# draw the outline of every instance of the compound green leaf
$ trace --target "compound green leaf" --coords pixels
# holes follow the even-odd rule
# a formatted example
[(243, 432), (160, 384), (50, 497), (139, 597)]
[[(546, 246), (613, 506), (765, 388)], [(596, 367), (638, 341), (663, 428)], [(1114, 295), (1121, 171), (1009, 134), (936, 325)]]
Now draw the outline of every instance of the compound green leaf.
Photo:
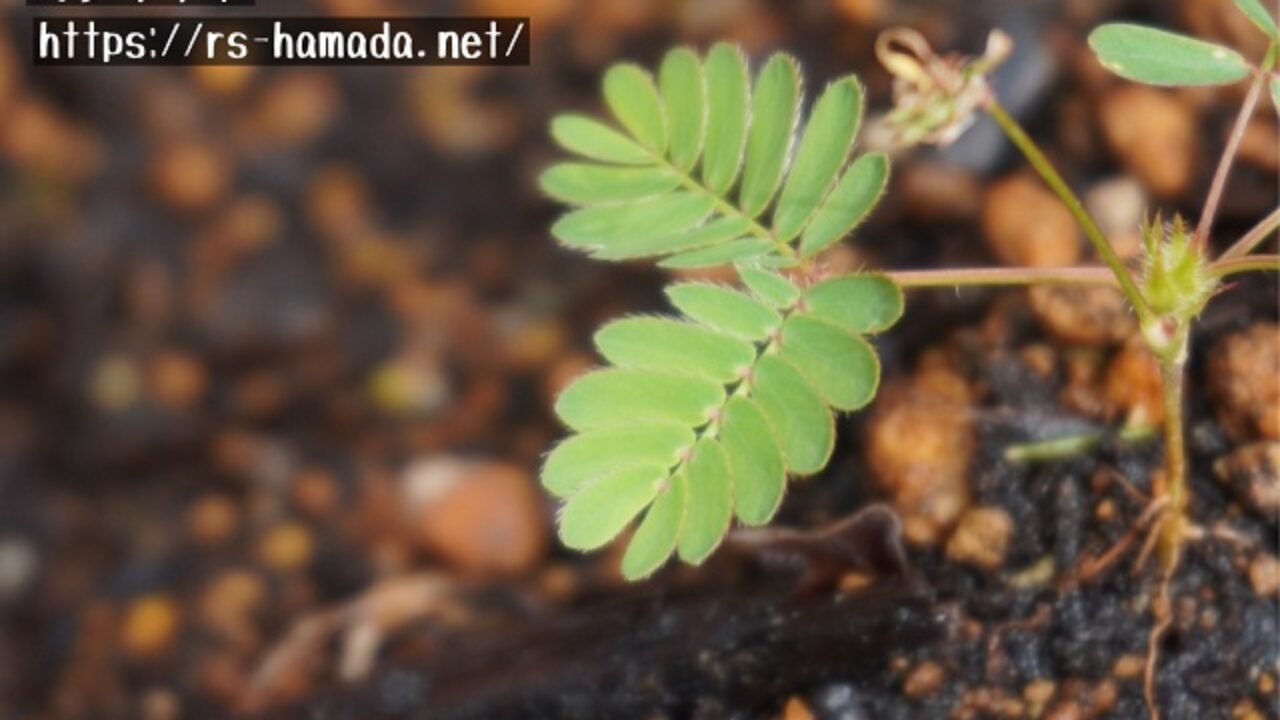
[(773, 216), (775, 233), (782, 241), (788, 241), (798, 235), (828, 192), (838, 172), (847, 158), (861, 119), (863, 100), (863, 92), (856, 79), (850, 76), (830, 84), (815, 105), (798, 146), (792, 168), (784, 185)]
[(691, 564), (699, 564), (708, 557), (727, 533), (732, 515), (733, 482), (727, 456), (720, 444), (713, 440), (704, 439), (697, 444), (685, 471), (687, 500), (683, 525), (678, 543), (678, 551), (681, 558)]
[(673, 190), (680, 182), (679, 176), (668, 169), (659, 167), (622, 167), (572, 162), (556, 164), (543, 172), (539, 179), (541, 189), (552, 197), (570, 204), (591, 205), (622, 202), (647, 198)]
[(705, 119), (706, 115), (704, 101), (705, 90), (701, 66), (697, 55), (687, 48), (677, 48), (667, 53), (659, 70), (659, 85), (667, 120), (671, 160), (679, 169), (688, 170), (695, 164), (702, 147)]
[(757, 341), (763, 340), (781, 325), (781, 316), (772, 308), (743, 293), (722, 286), (704, 283), (683, 283), (671, 286), (666, 290), (666, 294), (675, 306), (692, 319), (717, 330), (748, 340)]
[(862, 222), (879, 200), (885, 188), (889, 172), (888, 157), (880, 153), (872, 153), (861, 156), (851, 163), (839, 182), (829, 195), (803, 233), (800, 246), (801, 252), (806, 256), (814, 256), (847, 235)]
[(588, 158), (611, 163), (646, 165), (653, 163), (652, 155), (642, 147), (611, 128), (591, 118), (579, 115), (568, 114), (558, 116), (552, 120), (550, 127), (552, 137), (566, 150)]
[(675, 476), (668, 481), (668, 487), (659, 494), (652, 504), (629, 542), (623, 557), (621, 567), (623, 575), (627, 580), (637, 580), (649, 576), (668, 559), (676, 547), (683, 521), (686, 506), (685, 487), (682, 476)]
[(879, 383), (879, 363), (873, 350), (863, 339), (838, 327), (805, 315), (794, 315), (784, 323), (782, 331), (782, 357), (793, 364), (808, 380), (830, 406), (847, 411), (858, 409), (870, 401)]
[(754, 360), (755, 351), (750, 343), (695, 324), (667, 318), (651, 317), (636, 317), (611, 322), (595, 334), (595, 342), (601, 354), (618, 367), (665, 371), (682, 374), (695, 374), (724, 383), (732, 382), (742, 377)]
[(1274, 18), (1263, 6), (1259, 0), (1234, 0), (1237, 8), (1249, 18), (1252, 23), (1273, 40), (1280, 39), (1280, 31)]
[(749, 227), (749, 221), (740, 217), (722, 217), (682, 233), (663, 235), (642, 234), (635, 237), (613, 241), (607, 246), (593, 252), (593, 257), (612, 260), (661, 255), (689, 251), (711, 246), (720, 246), (745, 234)]
[(758, 268), (739, 267), (739, 275), (746, 287), (758, 298), (778, 308), (786, 308), (794, 304), (800, 298), (800, 290), (787, 279), (776, 273)]
[(681, 234), (698, 225), (710, 214), (714, 204), (713, 199), (701, 194), (685, 192), (674, 192), (627, 204), (594, 206), (569, 213), (552, 226), (552, 234), (567, 246), (588, 249), (600, 248), (605, 249), (624, 242), (635, 244), (643, 240)]
[(707, 187), (715, 193), (724, 193), (733, 184), (741, 165), (749, 114), (749, 85), (747, 65), (740, 49), (727, 44), (718, 43), (709, 52), (705, 62), (708, 112), (702, 173)]
[(870, 334), (880, 332), (894, 325), (903, 314), (903, 298), (901, 289), (894, 283), (883, 276), (871, 274), (860, 274), (826, 280), (811, 287), (804, 293), (804, 304), (809, 314), (856, 334)]
[(605, 74), (603, 85), (605, 99), (616, 118), (642, 145), (659, 154), (666, 150), (666, 120), (657, 88), (648, 72), (632, 63), (613, 65)]
[(559, 517), (559, 532), (562, 542), (568, 547), (581, 550), (590, 550), (603, 546), (614, 538), (657, 496), (667, 475), (667, 469), (654, 466), (622, 469), (587, 486), (567, 501)]
[(555, 412), (566, 425), (578, 431), (609, 427), (634, 427), (641, 424), (674, 423), (694, 427), (704, 424), (724, 400), (724, 388), (716, 382), (700, 377), (645, 370), (611, 368), (591, 372), (577, 379), (562, 392), (555, 403)]
[(774, 249), (774, 244), (769, 240), (758, 238), (743, 238), (725, 244), (694, 250), (669, 257), (657, 264), (661, 267), (671, 269), (688, 269), (714, 267), (730, 263), (752, 259), (768, 253)]
[(736, 396), (729, 401), (722, 416), (719, 438), (728, 456), (734, 482), (736, 515), (746, 525), (759, 525), (768, 522), (780, 505), (785, 485), (785, 465), (776, 435), (764, 413), (754, 401), (742, 396)]
[(788, 470), (793, 473), (803, 475), (815, 473), (826, 465), (834, 446), (834, 423), (831, 414), (811, 385), (795, 367), (777, 356), (765, 356), (759, 360), (754, 370), (751, 395), (765, 414), (776, 433)]
[(772, 56), (761, 71), (753, 94), (750, 126), (739, 205), (748, 216), (755, 217), (765, 209), (779, 186), (787, 160), (799, 109), (800, 89), (800, 76), (794, 57), (779, 53)]
[(558, 445), (548, 456), (544, 464), (541, 476), (543, 484), (551, 494), (562, 497), (569, 496), (584, 486), (623, 467), (638, 466), (674, 467), (679, 460), (681, 452), (693, 447), (694, 437), (692, 429), (686, 425), (666, 423), (660, 424), (607, 428), (588, 431), (571, 437)]
[(1236, 51), (1190, 37), (1143, 26), (1127, 24), (1106, 24), (1093, 31), (1088, 42), (1104, 67), (1124, 78), (1149, 84), (1165, 86), (1197, 86), (1231, 84), (1243, 79), (1250, 74), (1250, 65)]

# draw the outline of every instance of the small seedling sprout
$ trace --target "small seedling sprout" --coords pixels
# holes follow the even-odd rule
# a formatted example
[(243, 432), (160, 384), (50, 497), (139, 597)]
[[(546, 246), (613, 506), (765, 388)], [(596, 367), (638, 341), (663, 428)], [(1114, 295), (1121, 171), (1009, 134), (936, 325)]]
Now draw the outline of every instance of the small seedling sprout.
[[(540, 178), (545, 193), (575, 207), (551, 228), (559, 242), (604, 261), (656, 258), (663, 268), (694, 268), (734, 264), (746, 290), (695, 281), (671, 285), (666, 294), (682, 317), (634, 317), (610, 322), (594, 338), (609, 366), (580, 378), (563, 391), (554, 409), (574, 434), (549, 453), (541, 476), (548, 491), (565, 500), (558, 527), (565, 545), (587, 551), (604, 545), (635, 524), (621, 564), (625, 577), (638, 580), (660, 568), (672, 554), (693, 565), (706, 560), (737, 521), (748, 526), (766, 524), (781, 504), (788, 476), (812, 474), (825, 467), (834, 447), (834, 413), (859, 410), (874, 398), (880, 378), (879, 358), (864, 336), (889, 329), (902, 315), (904, 289), (959, 286), (1098, 285), (1118, 287), (1134, 310), (1144, 342), (1158, 360), (1163, 386), (1164, 468), (1145, 515), (1159, 571), (1146, 679), (1147, 703), (1158, 718), (1154, 681), (1158, 642), (1171, 621), (1169, 589), (1186, 541), (1203, 533), (1190, 521), (1184, 432), (1184, 372), (1193, 325), (1226, 278), (1242, 272), (1280, 270), (1280, 256), (1252, 254), (1280, 225), (1280, 209), (1274, 210), (1218, 257), (1211, 258), (1213, 222), (1248, 120), (1266, 88), (1280, 111), (1280, 31), (1258, 0), (1235, 0), (1237, 6), (1271, 41), (1257, 66), (1232, 49), (1141, 25), (1109, 24), (1094, 30), (1088, 41), (1104, 67), (1129, 80), (1163, 86), (1250, 85), (1194, 228), (1181, 218), (1153, 217), (1142, 226), (1143, 256), (1137, 272), (1126, 265), (1060, 173), (997, 98), (986, 78), (1012, 52), (1009, 36), (995, 30), (980, 57), (938, 56), (918, 32), (900, 28), (886, 31), (876, 44), (877, 56), (894, 77), (894, 106), (882, 122), (897, 145), (951, 144), (981, 111), (993, 120), (1075, 218), (1103, 265), (1059, 268), (984, 267), (866, 272), (832, 277), (815, 257), (850, 234), (871, 212), (888, 182), (889, 160), (883, 153), (852, 153), (863, 113), (863, 90), (855, 76), (845, 76), (824, 88), (803, 122), (801, 73), (793, 57), (775, 53), (752, 78), (743, 52), (722, 42), (704, 56), (680, 47), (667, 54), (655, 76), (633, 64), (614, 65), (604, 76), (604, 97), (616, 125), (579, 115), (561, 115), (550, 126), (555, 141), (579, 158), (552, 166)], [(1015, 460), (1042, 461), (1089, 450), (1104, 436), (1095, 434), (1021, 447)]]

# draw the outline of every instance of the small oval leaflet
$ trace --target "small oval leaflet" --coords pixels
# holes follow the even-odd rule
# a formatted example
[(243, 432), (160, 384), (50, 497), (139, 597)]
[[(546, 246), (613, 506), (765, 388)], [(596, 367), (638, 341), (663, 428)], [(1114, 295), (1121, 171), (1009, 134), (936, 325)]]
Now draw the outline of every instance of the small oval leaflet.
[(1250, 75), (1250, 65), (1234, 50), (1185, 36), (1143, 26), (1127, 24), (1106, 24), (1093, 31), (1089, 37), (1089, 44), (1105, 67), (1120, 76), (1134, 81), (1163, 86), (1196, 86), (1232, 84)]

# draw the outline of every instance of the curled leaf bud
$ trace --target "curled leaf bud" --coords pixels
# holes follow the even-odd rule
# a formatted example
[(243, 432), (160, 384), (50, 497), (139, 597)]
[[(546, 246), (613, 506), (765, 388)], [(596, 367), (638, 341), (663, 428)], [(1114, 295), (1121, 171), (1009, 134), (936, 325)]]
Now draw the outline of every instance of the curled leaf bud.
[(972, 124), (975, 113), (990, 97), (991, 92), (986, 77), (1009, 57), (1012, 50), (1012, 39), (999, 29), (991, 31), (983, 56), (937, 55), (922, 35), (914, 30), (899, 27), (886, 30), (877, 38), (876, 51), (878, 59), (894, 77), (894, 108), (882, 121), (897, 146), (906, 146), (924, 143), (945, 146), (957, 139)]

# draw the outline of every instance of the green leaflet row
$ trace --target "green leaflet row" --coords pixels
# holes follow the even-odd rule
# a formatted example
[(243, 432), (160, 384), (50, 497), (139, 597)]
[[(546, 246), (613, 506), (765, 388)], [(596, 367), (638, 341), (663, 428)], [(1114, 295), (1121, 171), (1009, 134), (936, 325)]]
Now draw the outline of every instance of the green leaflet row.
[(559, 518), (560, 537), (567, 546), (582, 550), (598, 549), (635, 524), (623, 561), (624, 576), (633, 579), (650, 575), (673, 554), (694, 565), (708, 558), (735, 521), (748, 525), (762, 525), (772, 518), (783, 497), (787, 476), (812, 474), (826, 466), (834, 445), (834, 412), (856, 410), (872, 400), (879, 382), (879, 360), (864, 336), (888, 329), (903, 312), (900, 289), (880, 275), (853, 275), (823, 281), (803, 290), (782, 276), (766, 270), (741, 269), (745, 290), (707, 283), (680, 283), (667, 288), (667, 296), (683, 316), (638, 316), (615, 320), (596, 333), (596, 345), (609, 366), (582, 376), (560, 393), (555, 413), (574, 432), (547, 456), (541, 482), (565, 503)]
[(878, 152), (850, 158), (863, 112), (863, 89), (855, 77), (847, 76), (827, 85), (814, 103), (805, 123), (800, 122), (802, 83), (796, 60), (783, 52), (771, 56), (752, 79), (742, 50), (721, 42), (701, 57), (685, 47), (669, 51), (655, 76), (633, 64), (614, 65), (604, 76), (603, 95), (612, 119), (606, 122), (578, 114), (559, 115), (550, 123), (553, 139), (578, 158), (554, 165), (541, 174), (540, 185), (548, 195), (575, 207), (551, 227), (553, 235), (563, 244), (608, 261), (660, 256), (669, 267), (702, 267), (759, 258), (786, 248), (810, 257), (843, 238), (866, 217), (883, 192), (889, 173), (888, 159)]

